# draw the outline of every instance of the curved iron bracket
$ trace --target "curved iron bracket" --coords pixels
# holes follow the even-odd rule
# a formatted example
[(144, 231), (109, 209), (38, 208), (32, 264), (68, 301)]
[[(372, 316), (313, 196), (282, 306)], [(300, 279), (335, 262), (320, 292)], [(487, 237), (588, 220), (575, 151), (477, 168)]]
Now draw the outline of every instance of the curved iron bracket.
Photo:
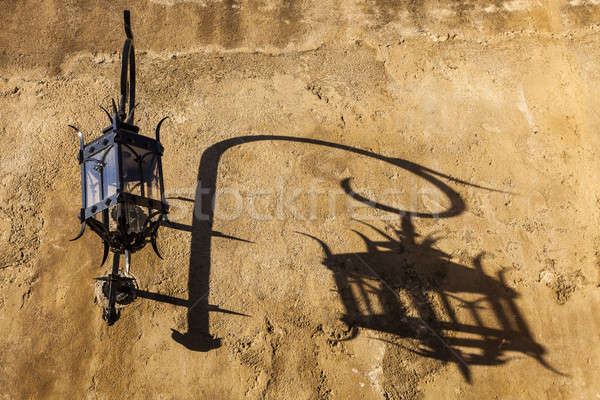
[(80, 231), (76, 237), (72, 239), (69, 240), (71, 241), (75, 241), (81, 237), (83, 236), (85, 230), (86, 224), (85, 220), (84, 222), (83, 220)]
[(169, 118), (167, 115), (166, 117), (162, 118), (157, 125), (155, 132), (156, 140), (156, 141), (160, 143), (160, 129), (163, 122)]
[(100, 105), (100, 109), (104, 111), (107, 116), (108, 117), (111, 124), (113, 123), (113, 120), (110, 114), (107, 109)]
[(152, 247), (157, 256), (162, 260), (163, 258), (160, 253), (157, 246), (156, 238), (156, 234), (155, 234), (151, 236), (151, 241)]
[(105, 262), (108, 256), (109, 250), (109, 245), (107, 241), (103, 241), (104, 248), (103, 249), (103, 257), (100, 266), (104, 265)]
[(78, 136), (79, 136), (80, 144), (80, 150), (83, 150), (84, 148), (84, 140), (82, 132), (76, 127), (72, 125), (67, 125), (70, 127), (75, 130)]

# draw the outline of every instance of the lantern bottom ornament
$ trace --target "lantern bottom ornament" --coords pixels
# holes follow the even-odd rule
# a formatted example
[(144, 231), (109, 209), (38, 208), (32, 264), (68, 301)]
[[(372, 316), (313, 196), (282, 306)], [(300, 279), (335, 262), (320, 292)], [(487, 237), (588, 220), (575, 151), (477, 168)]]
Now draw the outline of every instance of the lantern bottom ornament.
[[(112, 114), (102, 107), (111, 124), (102, 130), (101, 136), (84, 145), (84, 136), (79, 129), (70, 125), (78, 134), (80, 145), (78, 157), (81, 170), (82, 205), (79, 215), (81, 229), (74, 241), (83, 235), (87, 226), (102, 239), (104, 250), (101, 266), (106, 260), (110, 250), (114, 253), (112, 270), (107, 275), (97, 278), (96, 301), (103, 309), (103, 317), (110, 326), (119, 319), (120, 309), (136, 299), (138, 287), (136, 280), (130, 273), (130, 255), (150, 243), (157, 255), (161, 258), (156, 241), (159, 228), (167, 218), (168, 205), (165, 199), (161, 159), (164, 150), (160, 142), (160, 128), (166, 117), (156, 125), (155, 139), (139, 134), (139, 128), (133, 122), (135, 103), (135, 57), (129, 11), (124, 11), (124, 20), (126, 39), (123, 48), (121, 70), (121, 95), (118, 107), (112, 100)], [(125, 255), (126, 264), (125, 271), (119, 269), (120, 255)]]
[(103, 309), (102, 316), (110, 326), (119, 318), (121, 309), (135, 301), (137, 297), (138, 285), (136, 279), (129, 273), (129, 251), (125, 252), (126, 266), (125, 272), (119, 269), (118, 253), (114, 255), (112, 272), (104, 276), (96, 278), (95, 295), (95, 302)]

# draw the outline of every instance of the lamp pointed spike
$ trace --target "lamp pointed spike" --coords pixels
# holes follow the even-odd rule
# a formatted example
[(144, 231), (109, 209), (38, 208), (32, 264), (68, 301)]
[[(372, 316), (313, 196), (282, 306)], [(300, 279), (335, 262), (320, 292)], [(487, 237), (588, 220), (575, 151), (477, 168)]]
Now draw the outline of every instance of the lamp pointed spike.
[(156, 239), (156, 235), (153, 235), (151, 238), (151, 243), (154, 251), (161, 260), (163, 259), (163, 258), (160, 253), (158, 249)]
[(110, 114), (107, 109), (100, 105), (99, 106), (101, 110), (103, 110), (109, 119), (109, 120), (112, 124), (113, 120), (112, 122), (112, 116), (111, 118)]
[(86, 225), (85, 221), (82, 223), (80, 231), (76, 237), (72, 239), (69, 240), (71, 241), (75, 241), (81, 237), (84, 233)]
[(133, 123), (133, 113), (137, 106), (139, 106), (140, 103), (136, 103), (138, 104), (133, 105), (130, 109), (125, 122), (131, 124)]
[(114, 99), (111, 99), (112, 103), (112, 108), (113, 114), (111, 118), (111, 121), (113, 126), (113, 130), (116, 131), (118, 130), (118, 126), (119, 118), (117, 110), (117, 107)]
[(103, 257), (101, 262), (101, 266), (104, 265), (105, 262), (108, 256), (109, 250), (109, 246), (107, 242), (105, 240), (104, 242)]
[(163, 122), (169, 118), (167, 115), (166, 117), (162, 118), (157, 125), (155, 132), (156, 140), (158, 142), (160, 142), (160, 129)]
[(84, 146), (84, 140), (82, 132), (76, 127), (73, 125), (67, 125), (71, 128), (74, 129), (79, 137), (80, 141), (80, 149), (83, 150)]

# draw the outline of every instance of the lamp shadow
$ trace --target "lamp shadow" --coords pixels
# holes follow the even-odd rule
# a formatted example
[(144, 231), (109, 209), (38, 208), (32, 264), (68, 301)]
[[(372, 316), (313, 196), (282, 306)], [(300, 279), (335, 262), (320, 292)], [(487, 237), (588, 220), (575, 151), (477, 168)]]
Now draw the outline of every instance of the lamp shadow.
[[(464, 211), (466, 205), (458, 193), (440, 179), (445, 179), (464, 184), (468, 183), (440, 173), (403, 159), (387, 157), (376, 153), (350, 146), (314, 139), (289, 136), (269, 135), (255, 135), (238, 137), (222, 141), (212, 145), (203, 152), (199, 165), (192, 223), (188, 228), (191, 233), (191, 249), (188, 280), (189, 301), (191, 305), (188, 309), (187, 318), (188, 325), (185, 333), (173, 330), (172, 338), (192, 351), (208, 351), (220, 346), (220, 340), (209, 333), (209, 314), (208, 303), (212, 239), (214, 235), (214, 204), (219, 162), (224, 153), (229, 149), (245, 144), (266, 141), (281, 141), (313, 145), (341, 150), (386, 162), (392, 166), (406, 170), (427, 181), (438, 189), (448, 198), (450, 205), (447, 209), (437, 214), (420, 213), (393, 209), (396, 213), (404, 213), (423, 218), (444, 218), (458, 215)], [(355, 195), (356, 199), (377, 208), (382, 206)], [(343, 188), (348, 194), (353, 195), (349, 182), (345, 182)], [(390, 207), (385, 207), (386, 212)]]
[[(472, 383), (471, 365), (500, 365), (509, 361), (508, 352), (519, 352), (535, 358), (545, 368), (560, 374), (544, 360), (545, 348), (536, 341), (515, 301), (519, 293), (506, 285), (502, 269), (494, 277), (485, 273), (482, 262), (484, 254), (480, 254), (472, 260), (472, 266), (463, 265), (450, 261), (451, 256), (433, 247), (439, 239), (429, 236), (419, 239), (409, 215), (403, 215), (401, 230), (395, 230), (396, 238), (369, 224), (359, 221), (370, 231), (384, 240), (374, 240), (359, 230), (353, 230), (363, 241), (366, 247), (365, 252), (334, 254), (326, 243), (316, 237), (301, 233), (315, 240), (321, 245), (324, 255), (323, 263), (332, 273), (345, 310), (341, 319), (350, 329), (351, 335), (343, 340), (350, 340), (356, 336), (358, 327), (391, 335), (393, 339), (409, 338), (417, 341), (416, 349), (407, 350), (422, 356), (455, 363), (468, 383)], [(378, 339), (398, 346), (407, 347), (392, 340)]]
[[(220, 347), (221, 341), (209, 333), (209, 314), (211, 307), (208, 302), (211, 260), (212, 238), (219, 236), (228, 236), (213, 231), (215, 198), (219, 163), (226, 150), (240, 145), (265, 141), (282, 141), (336, 149), (382, 161), (411, 173), (432, 185), (445, 196), (449, 207), (435, 214), (399, 209), (373, 201), (354, 192), (348, 179), (341, 182), (341, 187), (349, 196), (374, 208), (403, 216), (403, 224), (397, 240), (385, 235), (387, 242), (373, 242), (358, 231), (370, 250), (364, 253), (334, 255), (319, 238), (326, 255), (323, 264), (333, 272), (346, 312), (344, 321), (357, 328), (361, 327), (392, 334), (396, 336), (419, 339), (423, 347), (414, 351), (422, 356), (457, 362), (466, 381), (471, 381), (470, 365), (497, 365), (508, 361), (504, 356), (507, 351), (518, 351), (532, 356), (547, 368), (552, 369), (543, 359), (544, 348), (534, 341), (530, 331), (514, 300), (518, 294), (506, 286), (501, 271), (496, 277), (486, 276), (481, 265), (481, 256), (473, 260), (474, 268), (450, 262), (447, 254), (433, 248), (433, 239), (426, 238), (418, 244), (411, 218), (448, 218), (460, 215), (466, 208), (464, 200), (446, 181), (492, 191), (500, 191), (469, 183), (403, 159), (390, 157), (350, 146), (315, 139), (272, 135), (258, 135), (232, 138), (213, 144), (203, 152), (199, 166), (192, 224), (184, 229), (191, 232), (191, 251), (189, 267), (188, 290), (187, 332), (172, 331), (173, 339), (192, 351), (207, 351)], [(483, 302), (490, 307), (501, 327), (488, 327), (479, 319), (478, 308)], [(475, 324), (459, 323), (452, 302), (469, 309)], [(398, 290), (405, 291), (415, 309), (416, 316), (407, 315), (407, 306), (394, 293)], [(438, 297), (443, 306), (447, 319), (439, 317), (429, 299), (431, 293)], [(373, 294), (380, 305), (380, 310), (359, 308), (358, 303), (368, 301)], [(458, 297), (464, 292), (481, 295), (480, 300), (470, 303)], [(377, 288), (367, 285), (368, 280), (377, 280), (378, 276), (383, 279), (378, 282), (391, 282)], [(355, 285), (362, 294), (360, 298), (348, 291), (349, 285)], [(351, 268), (346, 264), (348, 259), (357, 261)], [(463, 348), (477, 349), (478, 353), (466, 352)], [(470, 334), (470, 338), (460, 338), (458, 334)], [(430, 334), (423, 335), (423, 326)]]

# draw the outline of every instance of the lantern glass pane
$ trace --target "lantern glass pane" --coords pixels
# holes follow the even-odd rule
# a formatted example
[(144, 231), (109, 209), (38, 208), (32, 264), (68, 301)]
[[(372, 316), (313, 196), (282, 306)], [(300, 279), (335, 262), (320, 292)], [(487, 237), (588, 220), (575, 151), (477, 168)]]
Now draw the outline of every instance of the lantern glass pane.
[(158, 159), (158, 154), (152, 152), (144, 158), (143, 167), (144, 189), (146, 197), (151, 198), (157, 200), (161, 199), (160, 193), (159, 182)]
[(138, 152), (135, 151), (135, 147), (126, 145), (122, 147), (122, 157), (123, 179), (124, 190), (125, 192), (141, 196), (140, 173), (140, 169), (138, 161)]
[(124, 190), (129, 193), (149, 198), (160, 199), (159, 183), (158, 176), (158, 156), (153, 151), (134, 146), (126, 145), (122, 147), (122, 156), (124, 180)]
[(86, 191), (86, 201), (88, 206), (98, 203), (100, 200), (100, 176), (101, 176), (99, 167), (95, 161), (91, 160), (85, 162), (85, 167)]
[(116, 168), (116, 149), (112, 146), (99, 152), (88, 158), (85, 162), (86, 196), (87, 207), (93, 205), (101, 201), (106, 198), (115, 194), (118, 186), (118, 174)]
[(104, 198), (106, 198), (114, 195), (117, 193), (118, 185), (118, 172), (117, 153), (117, 149), (115, 146), (111, 146), (107, 151), (105, 158), (104, 177)]

